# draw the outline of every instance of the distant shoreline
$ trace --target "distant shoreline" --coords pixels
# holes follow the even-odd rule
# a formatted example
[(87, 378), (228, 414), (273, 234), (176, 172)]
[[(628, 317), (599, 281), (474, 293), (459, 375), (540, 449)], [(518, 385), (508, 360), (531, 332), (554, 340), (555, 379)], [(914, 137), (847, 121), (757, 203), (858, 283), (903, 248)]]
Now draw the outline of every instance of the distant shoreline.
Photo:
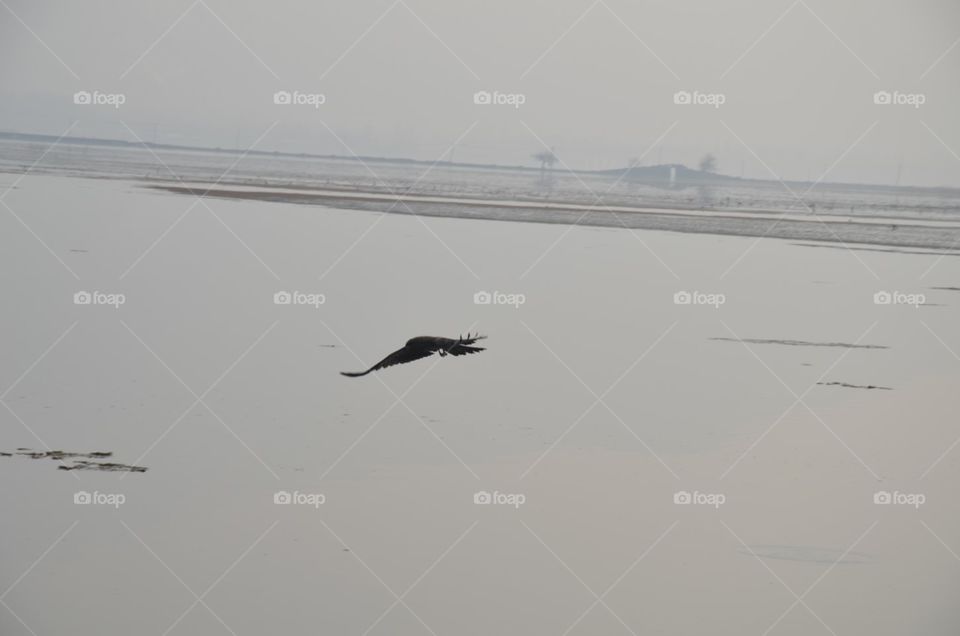
[[(54, 135), (0, 131), (0, 140), (51, 144), (56, 142), (60, 144), (168, 151), (275, 157), (310, 160), (344, 161), (358, 163), (435, 166), (458, 169), (531, 173), (539, 173), (542, 169), (536, 166), (458, 162), (395, 157), (342, 155), (311, 153), (296, 153), (277, 151), (168, 144), (89, 137), (59, 137)], [(554, 172), (596, 176), (619, 177), (654, 184), (669, 183), (663, 174), (671, 168), (675, 168), (685, 176), (677, 185), (689, 187), (700, 185), (735, 185), (769, 187), (789, 186), (804, 190), (812, 186), (849, 191), (920, 193), (960, 196), (960, 187), (930, 186), (886, 185), (836, 182), (784, 181), (765, 179), (751, 179), (698, 171), (679, 164), (661, 164), (659, 165), (617, 169), (589, 170), (559, 169)]]

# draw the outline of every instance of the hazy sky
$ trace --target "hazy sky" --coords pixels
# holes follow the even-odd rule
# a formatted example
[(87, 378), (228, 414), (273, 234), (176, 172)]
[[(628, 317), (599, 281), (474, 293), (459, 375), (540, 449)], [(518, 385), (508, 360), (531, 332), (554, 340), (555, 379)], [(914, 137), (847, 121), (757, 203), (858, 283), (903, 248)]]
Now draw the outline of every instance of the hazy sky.
[[(258, 140), (259, 149), (439, 158), (459, 139), (454, 160), (530, 164), (529, 155), (548, 145), (572, 168), (613, 168), (641, 155), (643, 163), (680, 162), (692, 165), (708, 150), (718, 156), (720, 172), (755, 177), (893, 183), (902, 160), (902, 184), (960, 186), (960, 4), (955, 0), (896, 1), (858, 0), (697, 0), (629, 2), (625, 0), (476, 0), (465, 2), (426, 0), (228, 2), (224, 0), (57, 1), (3, 0), (0, 5), (0, 129), (61, 134), (77, 121), (69, 134), (134, 139), (126, 125), (142, 138), (161, 142), (246, 147)], [(78, 90), (125, 96), (122, 106), (73, 104)], [(522, 95), (523, 104), (474, 104), (475, 91)], [(275, 91), (325, 96), (324, 104), (274, 104)], [(719, 104), (675, 104), (677, 91)], [(888, 91), (907, 104), (875, 104), (877, 91)]]

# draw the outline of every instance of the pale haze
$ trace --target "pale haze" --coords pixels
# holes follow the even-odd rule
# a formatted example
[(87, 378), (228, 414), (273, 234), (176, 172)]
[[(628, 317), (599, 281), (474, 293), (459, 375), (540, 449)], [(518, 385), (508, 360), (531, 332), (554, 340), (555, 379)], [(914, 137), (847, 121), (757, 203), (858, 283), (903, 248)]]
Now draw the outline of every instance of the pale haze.
[[(7, 0), (0, 22), (0, 119), (3, 130), (59, 135), (78, 120), (70, 135), (134, 140), (124, 123), (143, 139), (163, 143), (246, 148), (277, 122), (256, 147), (269, 150), (446, 159), (453, 144), (455, 161), (531, 165), (530, 154), (551, 146), (567, 166), (578, 169), (614, 168), (640, 157), (643, 163), (683, 163), (693, 166), (705, 152), (716, 154), (720, 173), (757, 178), (954, 186), (960, 173), (958, 118), (960, 55), (952, 48), (960, 34), (960, 5), (949, 0), (918, 2), (622, 2), (404, 2), (234, 3), (219, 1), (47, 3)], [(78, 90), (125, 94), (122, 108), (77, 109), (70, 97)], [(271, 98), (278, 89), (325, 95), (323, 106), (277, 110)], [(471, 97), (478, 90), (523, 94), (526, 102), (518, 109), (477, 107)], [(679, 90), (724, 94), (721, 108), (677, 106), (672, 95)], [(882, 90), (925, 95), (923, 106), (877, 106), (872, 95)]]

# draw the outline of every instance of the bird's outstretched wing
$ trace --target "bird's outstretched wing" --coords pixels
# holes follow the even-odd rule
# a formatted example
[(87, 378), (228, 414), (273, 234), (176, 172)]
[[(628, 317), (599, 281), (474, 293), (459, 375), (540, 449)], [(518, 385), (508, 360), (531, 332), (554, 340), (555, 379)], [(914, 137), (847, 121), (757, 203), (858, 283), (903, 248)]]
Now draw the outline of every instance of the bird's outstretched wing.
[(450, 344), (443, 347), (443, 352), (452, 355), (457, 356), (475, 353), (486, 349), (483, 347), (468, 346), (473, 344), (477, 341), (486, 338), (486, 336), (478, 335), (472, 336), (468, 333), (467, 338), (460, 337), (456, 340), (449, 340)]
[(363, 376), (377, 370), (395, 365), (409, 362), (429, 356), (434, 352), (428, 349), (417, 349), (406, 346), (386, 356), (383, 360), (382, 360), (365, 371), (361, 372), (341, 372), (342, 375), (349, 377), (358, 377)]

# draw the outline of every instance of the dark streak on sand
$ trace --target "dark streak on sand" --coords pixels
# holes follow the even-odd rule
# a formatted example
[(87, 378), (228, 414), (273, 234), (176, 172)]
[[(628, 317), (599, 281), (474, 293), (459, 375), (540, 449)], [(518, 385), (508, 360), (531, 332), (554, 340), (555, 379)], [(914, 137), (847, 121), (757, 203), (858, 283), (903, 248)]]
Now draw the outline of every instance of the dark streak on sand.
[(827, 386), (837, 386), (847, 388), (875, 390), (892, 390), (892, 388), (883, 386), (873, 385), (857, 385), (844, 382), (834, 381), (828, 382), (817, 382), (818, 385)]
[(14, 452), (0, 452), (0, 457), (11, 457), (15, 455), (35, 459), (49, 459), (62, 462), (66, 460), (73, 461), (72, 465), (63, 464), (57, 468), (61, 470), (95, 470), (111, 472), (145, 472), (149, 469), (145, 467), (108, 462), (89, 461), (112, 457), (113, 453), (97, 451), (91, 452), (67, 452), (59, 450), (37, 451), (26, 448), (19, 448)]
[[(850, 244), (885, 245), (901, 248), (949, 250), (960, 241), (960, 226), (944, 226), (900, 224), (894, 232), (889, 225), (858, 218), (831, 218), (830, 222), (783, 217), (781, 211), (765, 216), (746, 215), (736, 211), (708, 211), (680, 208), (633, 208), (621, 210), (597, 209), (588, 203), (553, 201), (509, 201), (462, 199), (421, 195), (390, 197), (380, 193), (357, 191), (342, 192), (308, 190), (296, 192), (285, 186), (283, 190), (245, 190), (175, 185), (148, 185), (153, 189), (178, 194), (229, 199), (321, 206), (330, 208), (434, 217), (490, 220), (630, 229), (639, 229), (702, 234), (761, 237), (843, 244), (842, 249), (851, 249)], [(960, 252), (945, 252), (950, 255), (960, 255)]]
[(816, 248), (839, 249), (876, 252), (906, 254), (936, 256), (960, 256), (960, 252), (956, 251), (923, 251), (896, 249), (887, 249), (871, 247), (859, 247), (843, 245), (831, 245), (812, 243), (805, 243), (795, 242), (791, 245)]
[(762, 558), (795, 561), (835, 565), (840, 564), (859, 564), (871, 562), (871, 555), (848, 550), (842, 551), (836, 549), (805, 546), (775, 545), (756, 545), (758, 546), (740, 547), (736, 549), (737, 553)]
[(960, 287), (942, 286), (936, 286), (928, 288), (931, 289), (936, 290), (951, 291), (960, 291)]
[(889, 349), (889, 346), (875, 345), (865, 345), (835, 342), (810, 342), (797, 340), (775, 339), (752, 339), (750, 338), (740, 339), (725, 337), (712, 337), (708, 340), (736, 342), (756, 344), (775, 344), (793, 346), (816, 347), (830, 347), (854, 349)]

